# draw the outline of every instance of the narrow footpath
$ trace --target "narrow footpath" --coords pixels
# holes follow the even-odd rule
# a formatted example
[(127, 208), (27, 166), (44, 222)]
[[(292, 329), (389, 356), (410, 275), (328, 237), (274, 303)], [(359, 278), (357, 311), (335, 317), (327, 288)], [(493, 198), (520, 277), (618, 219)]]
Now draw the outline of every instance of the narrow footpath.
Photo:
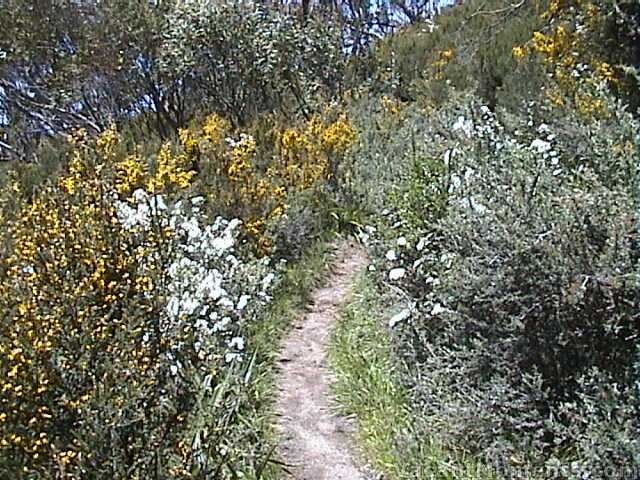
[(278, 393), (277, 405), (278, 419), (277, 430), (282, 440), (280, 455), (289, 466), (293, 480), (373, 480), (373, 476), (357, 463), (352, 453), (350, 432), (352, 428), (348, 420), (336, 414), (329, 394), (330, 374), (327, 369), (327, 345), (329, 333), (336, 318), (338, 307), (347, 300), (356, 274), (366, 265), (366, 257), (361, 248), (351, 243), (344, 243), (337, 248), (335, 265), (326, 286), (314, 292), (310, 311), (299, 318), (284, 343), (279, 362), (281, 372), (278, 379)]

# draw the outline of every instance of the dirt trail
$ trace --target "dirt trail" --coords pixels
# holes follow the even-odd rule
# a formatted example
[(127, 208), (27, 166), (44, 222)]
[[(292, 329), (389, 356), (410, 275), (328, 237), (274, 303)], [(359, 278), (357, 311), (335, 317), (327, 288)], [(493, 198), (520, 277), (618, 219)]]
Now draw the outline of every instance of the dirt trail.
[(281, 373), (278, 380), (279, 394), (277, 409), (279, 416), (277, 427), (283, 441), (280, 453), (292, 472), (292, 478), (299, 480), (368, 480), (373, 477), (355, 463), (350, 447), (350, 435), (351, 427), (348, 421), (334, 413), (328, 387), (331, 380), (327, 367), (326, 349), (329, 332), (337, 314), (337, 307), (346, 301), (355, 275), (366, 263), (366, 257), (360, 248), (352, 243), (339, 246), (335, 266), (326, 287), (317, 290), (313, 295), (312, 308), (307, 314), (298, 319), (292, 331), (286, 339), (280, 358)]

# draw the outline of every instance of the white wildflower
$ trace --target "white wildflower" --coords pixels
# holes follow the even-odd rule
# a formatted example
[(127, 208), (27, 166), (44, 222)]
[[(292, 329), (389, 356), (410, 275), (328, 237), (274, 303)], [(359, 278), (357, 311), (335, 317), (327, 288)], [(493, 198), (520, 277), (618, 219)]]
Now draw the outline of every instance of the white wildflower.
[(452, 127), (452, 130), (455, 131), (462, 130), (465, 135), (471, 138), (473, 131), (473, 122), (460, 115)]
[(275, 278), (275, 274), (271, 272), (262, 280), (262, 291), (266, 291), (269, 287)]
[(206, 298), (210, 298), (216, 300), (226, 295), (227, 293), (223, 287), (222, 289), (222, 284), (223, 278), (221, 273), (217, 270), (213, 269), (204, 276), (199, 279), (199, 283), (196, 291), (199, 297)]
[(439, 303), (435, 303), (431, 311), (431, 315), (436, 316), (446, 312), (448, 310)]
[(540, 139), (536, 139), (531, 142), (529, 149), (536, 151), (541, 154), (548, 152), (552, 149), (552, 147), (551, 143), (545, 141)]
[(163, 211), (167, 210), (167, 206), (162, 196), (163, 195), (156, 195), (151, 198), (150, 203), (152, 207), (152, 213), (157, 214), (161, 211)]
[(406, 271), (404, 268), (395, 268), (391, 270), (390, 269), (388, 276), (389, 280), (394, 281), (401, 279), (405, 275)]
[(235, 305), (233, 301), (229, 298), (225, 296), (225, 297), (220, 298), (217, 303), (217, 305), (230, 310), (234, 308)]
[(233, 337), (229, 342), (228, 346), (231, 348), (239, 350), (244, 350), (245, 345), (244, 343), (244, 339), (241, 337)]
[(389, 320), (388, 324), (390, 328), (392, 328), (399, 323), (407, 319), (411, 316), (411, 310), (407, 308), (408, 309), (403, 309), (402, 311), (395, 315)]
[(239, 360), (242, 358), (241, 354), (229, 352), (225, 354), (225, 362), (227, 363), (231, 363), (235, 361)]
[(251, 297), (248, 295), (241, 295), (241, 296), (236, 307), (236, 310), (241, 311), (246, 307)]
[(214, 324), (213, 328), (214, 332), (217, 331), (223, 331), (227, 330), (228, 327), (231, 322), (231, 318), (227, 316), (225, 316), (219, 321)]
[(427, 285), (431, 285), (436, 286), (440, 284), (440, 280), (436, 277), (432, 276), (428, 276), (430, 277), (425, 278), (424, 283)]

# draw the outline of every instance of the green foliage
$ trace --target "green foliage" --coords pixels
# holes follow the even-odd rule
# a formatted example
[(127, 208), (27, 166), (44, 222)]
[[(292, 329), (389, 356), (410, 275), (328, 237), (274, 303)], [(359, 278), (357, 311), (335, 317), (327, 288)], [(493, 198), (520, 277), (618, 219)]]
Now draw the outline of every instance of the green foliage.
[(329, 231), (332, 223), (328, 213), (330, 206), (335, 202), (330, 195), (321, 189), (311, 189), (289, 196), (286, 214), (267, 224), (265, 234), (270, 240), (273, 249), (279, 256), (290, 261), (298, 261), (302, 254)]
[(336, 377), (332, 389), (340, 403), (342, 414), (356, 417), (358, 445), (365, 458), (376, 470), (391, 480), (425, 478), (443, 480), (492, 478), (489, 471), (474, 463), (472, 459), (443, 449), (437, 438), (420, 429), (422, 425), (415, 422), (408, 401), (408, 393), (405, 387), (398, 382), (393, 357), (393, 332), (384, 324), (390, 315), (387, 307), (394, 299), (378, 290), (371, 276), (362, 275), (354, 288), (353, 299), (342, 309), (338, 323), (331, 336), (329, 355)]
[[(251, 126), (254, 136), (231, 130), (230, 122), (210, 114), (201, 125), (179, 130), (174, 142), (155, 141), (136, 146), (113, 127), (93, 140), (85, 130), (77, 130), (50, 163), (20, 164), (8, 172), (0, 202), (0, 220), (11, 227), (3, 231), (0, 300), (5, 313), (0, 326), (1, 385), (0, 420), (0, 473), (11, 478), (45, 478), (88, 473), (96, 478), (211, 478), (274, 478), (278, 471), (269, 432), (268, 389), (276, 341), (294, 312), (282, 310), (301, 306), (305, 291), (324, 269), (304, 253), (326, 235), (330, 222), (327, 207), (335, 204), (333, 179), (341, 176), (343, 158), (357, 136), (344, 115), (330, 113), (288, 128), (270, 118)], [(274, 250), (303, 264), (289, 268), (291, 279), (278, 283), (281, 262), (273, 266), (265, 254)], [(272, 309), (266, 308), (275, 284), (282, 288)], [(63, 164), (55, 178), (42, 177), (43, 170)], [(226, 221), (219, 214), (246, 219)]]
[[(387, 208), (389, 195), (402, 196), (406, 184), (400, 180), (413, 175), (422, 176), (430, 176), (433, 170), (439, 168), (435, 161), (431, 166), (425, 166), (427, 156), (425, 152), (423, 139), (429, 134), (429, 115), (432, 110), (429, 106), (423, 108), (417, 104), (404, 105), (385, 96), (365, 95), (360, 99), (351, 103), (349, 113), (359, 133), (358, 139), (351, 152), (352, 164), (344, 183), (348, 191), (349, 203), (360, 208), (367, 214), (378, 213)], [(422, 194), (414, 190), (416, 197)]]
[[(363, 279), (333, 338), (332, 354), (338, 373), (337, 395), (359, 419), (363, 449), (389, 478), (459, 478), (525, 476), (548, 478), (606, 478), (608, 470), (640, 465), (638, 434), (638, 229), (636, 125), (627, 111), (637, 107), (638, 2), (472, 1), (445, 11), (432, 22), (415, 22), (422, 13), (405, 12), (413, 24), (373, 45), (370, 55), (345, 59), (345, 43), (362, 55), (371, 43), (363, 29), (389, 21), (381, 12), (420, 6), (407, 3), (383, 4), (377, 16), (366, 3), (342, 4), (351, 14), (304, 4), (301, 19), (287, 9), (240, 1), (174, 1), (32, 2), (8, 0), (0, 11), (0, 106), (12, 121), (0, 131), (3, 150), (39, 161), (2, 174), (0, 246), (0, 474), (10, 478), (278, 478), (269, 423), (273, 357), (280, 337), (322, 268), (321, 255), (308, 259), (304, 253), (331, 229), (356, 233), (371, 245), (380, 282)], [(169, 304), (185, 310), (204, 272), (224, 277), (224, 292), (200, 309), (173, 316)], [(255, 252), (303, 263), (290, 267), (271, 309), (267, 283), (279, 270)], [(203, 231), (213, 244), (233, 247), (196, 249)], [(71, 146), (47, 136), (73, 130)], [(115, 120), (125, 123), (126, 138), (109, 126)], [(387, 329), (386, 316), (405, 306)], [(629, 103), (628, 109), (612, 99), (611, 91)], [(322, 103), (343, 93), (342, 103)], [(222, 215), (239, 221), (206, 220)], [(342, 93), (348, 77), (354, 88)]]
[(271, 111), (291, 112), (290, 103), (294, 110), (307, 114), (316, 95), (325, 92), (331, 93), (338, 87), (344, 60), (341, 50), (339, 31), (332, 23), (311, 18), (303, 24), (298, 18), (252, 2), (218, 2), (214, 4), (193, 1), (182, 3), (168, 16), (168, 28), (164, 35), (163, 52), (160, 62), (165, 70), (175, 72), (175, 76), (196, 83), (195, 89), (205, 94), (207, 108), (232, 119), (235, 124), (242, 124), (260, 112)]
[(442, 158), (414, 158), (411, 170), (407, 174), (406, 182), (402, 185), (401, 189), (393, 192), (389, 197), (389, 203), (399, 210), (404, 212), (403, 220), (409, 230), (423, 230), (429, 222), (444, 215), (447, 205), (448, 194), (446, 180), (446, 165)]
[(538, 90), (542, 81), (540, 69), (531, 63), (523, 64), (517, 62), (512, 55), (512, 47), (528, 40), (534, 31), (542, 25), (533, 2), (521, 2), (515, 5), (505, 0), (493, 0), (488, 2), (469, 2), (442, 12), (433, 22), (417, 23), (389, 36), (376, 45), (372, 60), (376, 68), (377, 83), (402, 97), (417, 99), (425, 96), (440, 104), (446, 100), (452, 87), (459, 90), (474, 88), (492, 109), (500, 102), (512, 105), (520, 100), (523, 94), (529, 97)]
[[(608, 0), (596, 3), (574, 1), (560, 2), (551, 0), (547, 10), (541, 15), (545, 19), (544, 34), (557, 36), (559, 29), (564, 29), (571, 41), (568, 45), (558, 48), (557, 42), (551, 44), (551, 51), (540, 51), (540, 43), (533, 39), (533, 49), (538, 51), (546, 58), (549, 74), (561, 83), (569, 83), (570, 90), (577, 87), (562, 79), (562, 64), (572, 66), (570, 57), (581, 60), (583, 66), (587, 64), (595, 75), (606, 82), (611, 90), (624, 100), (634, 111), (639, 107), (638, 84), (634, 71), (640, 61), (640, 49), (637, 42), (640, 31), (640, 6), (637, 1), (619, 2)], [(578, 69), (574, 68), (569, 73), (575, 76)]]
[[(443, 215), (434, 215), (427, 203), (400, 202), (398, 209), (385, 218), (376, 237), (388, 239), (375, 248), (382, 260), (377, 264), (386, 277), (389, 269), (402, 267), (405, 275), (394, 281), (417, 305), (407, 320), (398, 323), (396, 349), (403, 365), (416, 422), (448, 448), (462, 448), (493, 466), (501, 476), (526, 468), (536, 476), (553, 476), (555, 471), (573, 478), (637, 464), (640, 454), (634, 423), (638, 410), (635, 388), (637, 277), (634, 206), (636, 154), (632, 144), (637, 126), (626, 112), (612, 101), (608, 107), (614, 116), (605, 121), (584, 120), (580, 112), (542, 107), (536, 111), (546, 113), (545, 122), (520, 119), (517, 124), (503, 124), (485, 107), (459, 108), (469, 100), (458, 99), (431, 118), (431, 124), (442, 136), (442, 143), (427, 146), (434, 157), (446, 154), (447, 208)], [(432, 178), (421, 186), (425, 194), (433, 188)], [(604, 420), (615, 411), (615, 424)], [(421, 229), (412, 219), (423, 218)], [(443, 153), (439, 144), (452, 145)], [(448, 131), (438, 128), (439, 124), (450, 126)]]
[[(190, 185), (193, 175), (183, 164), (189, 157), (163, 146), (147, 167), (134, 155), (125, 156), (119, 149), (119, 134), (111, 128), (94, 142), (83, 131), (74, 134), (69, 164), (54, 183), (45, 183), (32, 198), (24, 198), (16, 179), (10, 182), (2, 197), (3, 240), (0, 335), (1, 380), (0, 419), (0, 472), (6, 478), (52, 478), (90, 474), (94, 478), (146, 478), (153, 476), (177, 478), (233, 478), (237, 469), (257, 474), (267, 452), (252, 442), (252, 429), (243, 427), (238, 411), (246, 405), (253, 362), (245, 353), (243, 333), (248, 320), (261, 317), (276, 273), (266, 262), (235, 251), (238, 220), (228, 222), (219, 217), (212, 225), (202, 226), (201, 197), (175, 203), (171, 197)], [(15, 195), (20, 201), (15, 209), (9, 200)]]
[(0, 19), (0, 83), (5, 93), (2, 99), (2, 110), (10, 122), (0, 128), (4, 154), (33, 161), (40, 139), (82, 127), (96, 133), (106, 129), (111, 122), (130, 118), (132, 112), (143, 97), (155, 105), (155, 129), (165, 135), (182, 121), (183, 98), (173, 86), (174, 79), (166, 79), (153, 65), (163, 30), (164, 16), (173, 3), (168, 1), (152, 3), (134, 0), (112, 0), (80, 4), (64, 1), (27, 2), (20, 0), (4, 1)]
[[(376, 52), (378, 78), (371, 85), (416, 101), (396, 117), (371, 107), (372, 101), (360, 101), (357, 108), (367, 126), (359, 144), (355, 184), (378, 185), (378, 195), (361, 195), (362, 203), (378, 214), (361, 235), (375, 254), (382, 292), (396, 291), (408, 306), (392, 322), (391, 343), (397, 374), (408, 390), (412, 427), (426, 438), (436, 438), (443, 449), (477, 457), (500, 478), (519, 476), (538, 478), (605, 478), (613, 473), (627, 474), (640, 463), (637, 435), (638, 398), (637, 390), (637, 261), (637, 154), (633, 145), (639, 127), (632, 117), (634, 87), (621, 73), (630, 71), (635, 47), (628, 40), (613, 48), (617, 40), (638, 34), (632, 5), (615, 10), (610, 3), (563, 2), (507, 4), (470, 2), (439, 16), (431, 33), (428, 24), (414, 26), (383, 41)], [(615, 99), (614, 94), (632, 103), (630, 107)], [(360, 367), (352, 363), (344, 368), (357, 372)]]
[(40, 139), (82, 127), (96, 134), (107, 128), (113, 121), (125, 123), (142, 132), (151, 132), (167, 138), (183, 127), (201, 110), (217, 112), (237, 125), (249, 123), (258, 113), (281, 112), (309, 117), (321, 98), (335, 94), (342, 84), (344, 59), (339, 28), (330, 15), (309, 18), (304, 21), (280, 8), (241, 1), (216, 2), (150, 2), (135, 0), (111, 0), (77, 5), (66, 2), (40, 2), (37, 9), (29, 2), (11, 0), (0, 14), (0, 84), (3, 89), (2, 110), (10, 122), (0, 130), (1, 149), (8, 156), (32, 159)]

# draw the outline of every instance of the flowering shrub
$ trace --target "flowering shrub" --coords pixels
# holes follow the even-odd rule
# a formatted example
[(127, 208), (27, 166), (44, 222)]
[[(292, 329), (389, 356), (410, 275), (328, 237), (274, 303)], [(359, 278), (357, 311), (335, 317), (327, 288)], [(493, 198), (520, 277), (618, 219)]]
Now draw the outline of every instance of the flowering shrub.
[(203, 173), (201, 181), (211, 193), (212, 200), (217, 208), (229, 215), (241, 218), (243, 230), (254, 239), (260, 252), (265, 253), (272, 249), (274, 240), (269, 232), (269, 226), (281, 222), (288, 212), (290, 204), (307, 191), (320, 192), (331, 186), (336, 187), (340, 176), (347, 167), (346, 162), (347, 155), (358, 135), (345, 114), (340, 114), (332, 121), (325, 121), (318, 116), (313, 116), (301, 126), (284, 128), (269, 121), (272, 133), (259, 143), (257, 139), (261, 132), (247, 133), (231, 133), (230, 124), (216, 115), (209, 115), (203, 127), (180, 131), (180, 141), (186, 152), (192, 152), (190, 158), (199, 164)]
[(613, 2), (605, 1), (598, 4), (579, 0), (566, 2), (553, 0), (540, 15), (545, 24), (541, 31), (535, 31), (527, 44), (514, 46), (512, 52), (514, 57), (522, 59), (531, 54), (538, 56), (553, 80), (553, 84), (546, 86), (546, 96), (559, 106), (569, 103), (585, 116), (601, 116), (609, 114), (605, 107), (606, 101), (603, 97), (608, 89), (612, 89), (627, 96), (627, 100), (634, 100), (634, 92), (637, 88), (636, 80), (625, 72), (625, 65), (634, 63), (637, 59), (637, 46), (633, 45), (637, 26)]
[[(562, 116), (550, 104), (536, 110), (548, 112), (549, 118), (509, 118), (506, 124), (465, 96), (431, 116), (420, 151), (426, 152), (416, 168), (405, 173), (408, 191), (420, 189), (429, 201), (415, 202), (401, 190), (392, 197), (396, 208), (385, 213), (379, 225), (363, 234), (378, 258), (375, 264), (382, 284), (391, 284), (403, 293), (397, 299), (403, 306), (388, 322), (410, 391), (418, 428), (451, 446), (477, 455), (506, 475), (520, 468), (537, 478), (603, 478), (612, 468), (623, 469), (637, 461), (640, 450), (635, 423), (638, 411), (634, 362), (637, 352), (637, 302), (634, 200), (635, 153), (633, 145), (637, 125), (625, 110), (607, 96), (607, 110), (613, 118), (594, 122), (578, 111), (563, 110)], [(434, 210), (429, 205), (443, 203), (447, 207)]]
[(433, 77), (437, 80), (442, 80), (444, 77), (443, 68), (453, 59), (455, 54), (453, 50), (449, 49), (450, 50), (444, 50), (439, 52), (438, 57), (432, 64), (434, 71)]
[(235, 462), (227, 443), (236, 441), (228, 434), (235, 410), (226, 396), (246, 349), (242, 331), (247, 321), (258, 316), (268, 301), (277, 277), (267, 258), (258, 261), (236, 251), (240, 220), (217, 219), (211, 224), (204, 223), (202, 196), (174, 201), (193, 180), (195, 172), (190, 169), (195, 151), (188, 146), (174, 153), (168, 144), (162, 146), (149, 166), (135, 153), (121, 159), (116, 152), (119, 141), (116, 129), (109, 129), (93, 143), (80, 133), (71, 138), (75, 146), (65, 173), (22, 207), (2, 240), (10, 246), (0, 265), (0, 304), (3, 318), (0, 327), (0, 474), (8, 478), (145, 478), (156, 476), (175, 478), (209, 477), (213, 471), (224, 476), (225, 465)]

